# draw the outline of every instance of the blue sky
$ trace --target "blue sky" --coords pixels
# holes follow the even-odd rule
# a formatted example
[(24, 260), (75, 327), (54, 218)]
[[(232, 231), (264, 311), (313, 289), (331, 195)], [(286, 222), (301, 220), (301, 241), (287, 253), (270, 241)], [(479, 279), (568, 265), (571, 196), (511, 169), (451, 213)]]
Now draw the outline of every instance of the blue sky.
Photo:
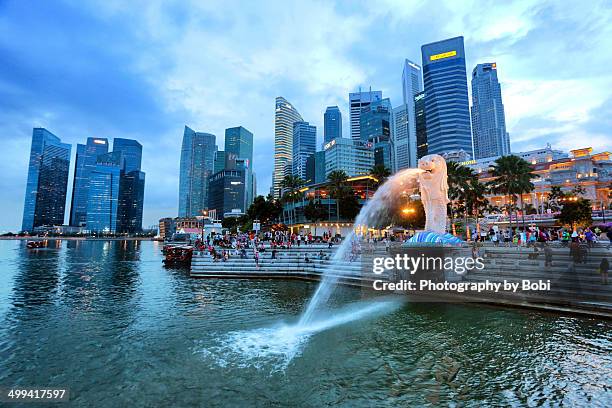
[(143, 170), (147, 173), (144, 226), (155, 224), (160, 217), (176, 215), (178, 199), (178, 169), (183, 125), (216, 134), (219, 146), (223, 146), (224, 128), (243, 125), (255, 134), (254, 166), (260, 194), (267, 194), (271, 180), (273, 144), (274, 97), (283, 96), (294, 104), (304, 118), (317, 126), (321, 140), (323, 113), (327, 105), (338, 105), (343, 113), (344, 135), (348, 135), (347, 94), (361, 87), (382, 90), (395, 106), (401, 101), (401, 70), (404, 57), (420, 63), (420, 45), (458, 35), (464, 35), (468, 74), (477, 62), (497, 62), (513, 151), (541, 147), (548, 143), (563, 149), (591, 146), (598, 150), (612, 149), (612, 2), (528, 1), (507, 2), (489, 1), (366, 1), (362, 2), (298, 1), (229, 2), (225, 1), (45, 1), (33, 2), (0, 0), (0, 145), (4, 158), (0, 163), (1, 182), (0, 231), (20, 228), (32, 127), (43, 126), (73, 145), (90, 137), (126, 137), (138, 139), (144, 146)]

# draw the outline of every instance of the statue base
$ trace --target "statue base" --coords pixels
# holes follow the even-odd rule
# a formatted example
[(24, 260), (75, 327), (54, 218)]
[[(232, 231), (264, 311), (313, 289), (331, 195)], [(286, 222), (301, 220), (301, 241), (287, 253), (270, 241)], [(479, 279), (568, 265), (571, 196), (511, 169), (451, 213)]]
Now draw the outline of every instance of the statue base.
[(436, 232), (430, 231), (422, 231), (418, 232), (404, 243), (404, 246), (420, 246), (424, 245), (429, 246), (461, 246), (466, 243), (459, 238), (449, 233), (445, 233), (441, 234)]

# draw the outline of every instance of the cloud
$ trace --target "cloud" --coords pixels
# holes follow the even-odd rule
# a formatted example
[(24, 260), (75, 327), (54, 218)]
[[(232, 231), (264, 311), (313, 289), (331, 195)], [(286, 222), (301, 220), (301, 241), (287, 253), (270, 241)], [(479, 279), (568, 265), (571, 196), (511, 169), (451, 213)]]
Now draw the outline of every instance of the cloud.
[(612, 44), (612, 13), (606, 0), (585, 4), (548, 1), (449, 1), (437, 2), (389, 0), (378, 2), (280, 1), (246, 2), (229, 6), (226, 1), (102, 1), (41, 3), (35, 8), (21, 1), (0, 2), (0, 148), (13, 152), (14, 160), (0, 162), (4, 190), (10, 199), (0, 205), (0, 229), (19, 227), (32, 126), (44, 126), (69, 143), (83, 142), (87, 136), (133, 137), (144, 145), (143, 170), (147, 173), (144, 225), (152, 225), (159, 217), (177, 214), (179, 157), (183, 125), (216, 134), (218, 146), (223, 149), (224, 128), (243, 125), (255, 134), (254, 169), (257, 175), (259, 193), (266, 193), (271, 182), (273, 141), (274, 97), (282, 95), (292, 102), (306, 120), (316, 125), (321, 141), (323, 112), (328, 105), (339, 105), (344, 119), (344, 135), (348, 135), (348, 93), (360, 87), (379, 89), (397, 106), (401, 98), (401, 70), (404, 57), (419, 63), (421, 44), (457, 35), (465, 36), (468, 74), (477, 62), (497, 61), (513, 150), (543, 146), (549, 140), (555, 147), (572, 148), (588, 144), (610, 150), (610, 121), (612, 79), (609, 69), (612, 59), (608, 50)]

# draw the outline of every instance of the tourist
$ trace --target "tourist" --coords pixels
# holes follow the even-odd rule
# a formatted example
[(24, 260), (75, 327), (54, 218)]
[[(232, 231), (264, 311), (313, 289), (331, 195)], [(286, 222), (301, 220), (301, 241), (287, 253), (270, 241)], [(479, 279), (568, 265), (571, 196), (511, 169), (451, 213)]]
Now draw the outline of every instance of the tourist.
[(493, 242), (494, 246), (498, 247), (499, 245), (499, 241), (497, 233), (491, 229), (490, 231), (491, 233), (491, 241)]
[(255, 247), (254, 250), (254, 258), (257, 269), (259, 269), (260, 268), (259, 263), (259, 253), (257, 249)]
[(276, 253), (277, 255), (277, 251), (274, 247), (274, 249), (272, 249), (271, 255), (271, 259), (277, 259)]
[(608, 284), (608, 280), (609, 262), (607, 259), (607, 257), (603, 257), (600, 263), (599, 270), (602, 280), (602, 284), (606, 285)]
[(324, 252), (321, 250), (320, 249), (319, 255), (319, 259), (322, 260), (324, 259)]
[(608, 242), (607, 249), (610, 249), (612, 245), (612, 227), (608, 227), (607, 233), (606, 233), (608, 240)]
[(596, 237), (594, 233), (589, 229), (591, 228), (587, 228), (585, 234), (585, 238), (587, 242), (589, 248), (592, 248), (594, 245), (596, 241)]
[(579, 243), (577, 239), (573, 239), (569, 245), (570, 252), (570, 256), (572, 259), (574, 264), (580, 263), (581, 261), (581, 253)]

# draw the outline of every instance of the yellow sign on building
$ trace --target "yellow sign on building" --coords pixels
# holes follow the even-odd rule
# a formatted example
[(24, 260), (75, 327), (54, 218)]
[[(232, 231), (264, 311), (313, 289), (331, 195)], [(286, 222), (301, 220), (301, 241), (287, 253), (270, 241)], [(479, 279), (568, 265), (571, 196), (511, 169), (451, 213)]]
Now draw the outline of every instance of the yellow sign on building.
[(430, 61), (433, 61), (450, 57), (458, 55), (457, 54), (456, 49), (451, 51), (433, 55), (430, 56)]

